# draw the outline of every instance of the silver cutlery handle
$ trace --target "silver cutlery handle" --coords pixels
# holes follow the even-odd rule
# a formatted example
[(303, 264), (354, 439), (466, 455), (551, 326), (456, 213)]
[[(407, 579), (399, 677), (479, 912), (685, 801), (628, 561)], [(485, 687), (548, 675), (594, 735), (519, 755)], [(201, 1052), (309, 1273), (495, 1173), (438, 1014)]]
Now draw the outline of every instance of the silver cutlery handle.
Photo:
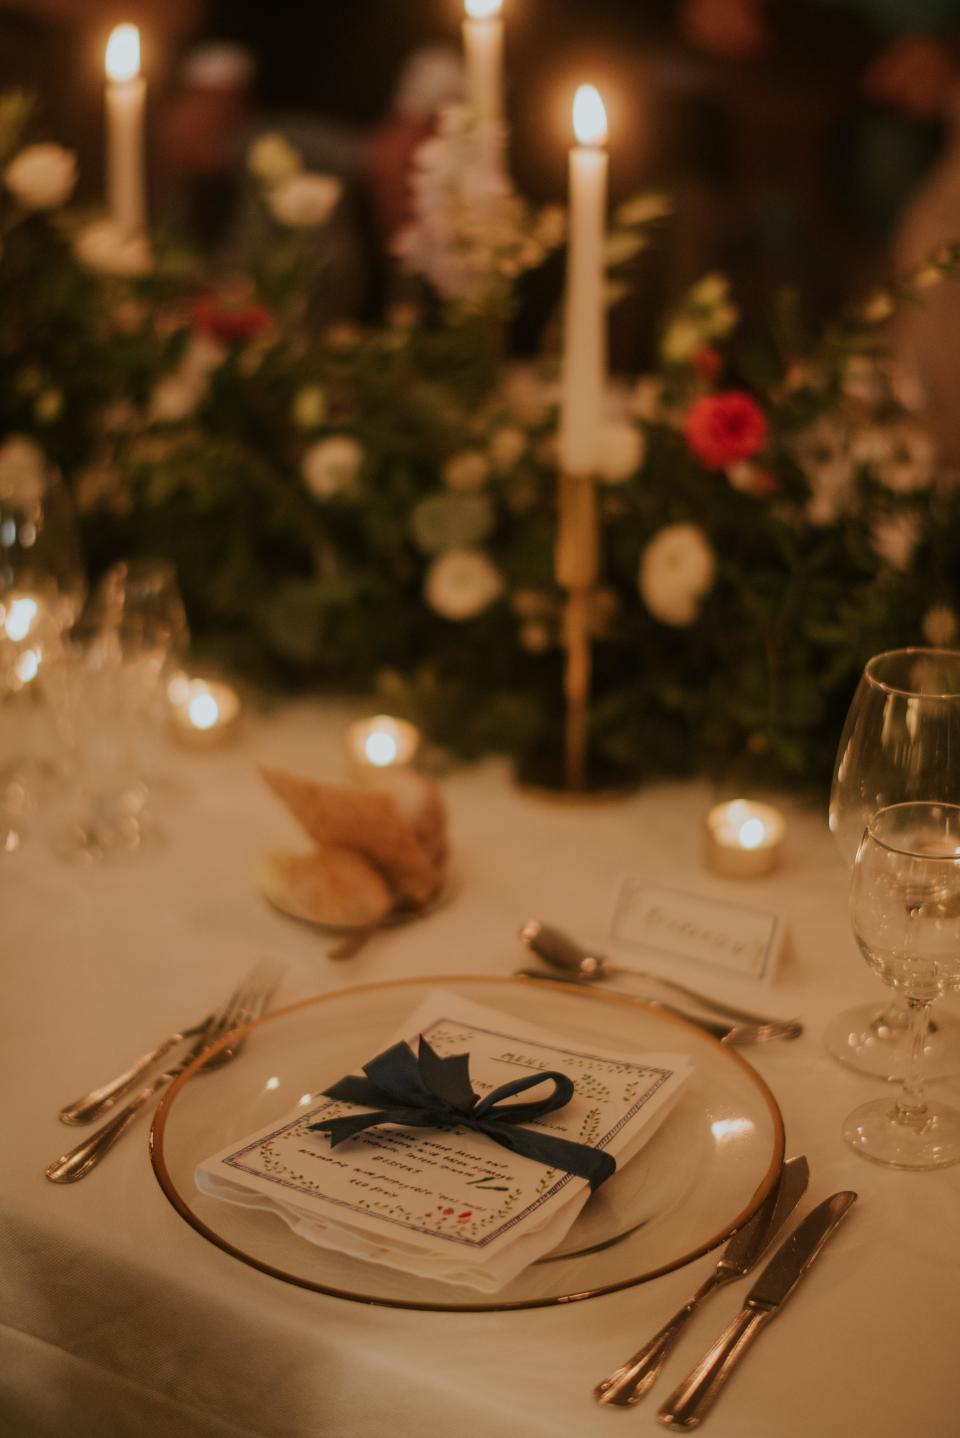
[(698, 1426), (710, 1410), (733, 1369), (773, 1313), (770, 1309), (744, 1307), (701, 1360), (660, 1409), (657, 1416), (660, 1423), (676, 1431), (688, 1431)]
[(70, 1183), (83, 1178), (98, 1164), (135, 1120), (140, 1111), (167, 1081), (169, 1075), (163, 1074), (141, 1090), (118, 1114), (75, 1148), (49, 1165), (45, 1171), (46, 1178), (55, 1183)]
[(594, 1396), (599, 1403), (621, 1406), (633, 1406), (649, 1391), (692, 1314), (707, 1295), (734, 1275), (712, 1273), (697, 1291), (659, 1331), (624, 1364), (594, 1388)]
[(62, 1122), (72, 1125), (83, 1125), (96, 1121), (137, 1084), (161, 1058), (167, 1054), (187, 1034), (170, 1036), (161, 1042), (156, 1048), (142, 1056), (125, 1071), (112, 1080), (62, 1108), (58, 1116)]

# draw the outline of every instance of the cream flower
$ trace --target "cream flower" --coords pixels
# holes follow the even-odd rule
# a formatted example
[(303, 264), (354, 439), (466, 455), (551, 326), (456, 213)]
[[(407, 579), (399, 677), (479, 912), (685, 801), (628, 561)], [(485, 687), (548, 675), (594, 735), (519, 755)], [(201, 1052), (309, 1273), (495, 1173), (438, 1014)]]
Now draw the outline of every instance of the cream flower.
[(891, 567), (905, 573), (910, 568), (920, 536), (919, 518), (913, 513), (899, 513), (877, 520), (870, 531), (870, 541), (875, 553)]
[(921, 626), (924, 637), (928, 644), (935, 647), (948, 647), (955, 643), (960, 627), (957, 614), (951, 606), (942, 603), (934, 605), (924, 613)]
[(712, 586), (716, 570), (716, 558), (704, 532), (699, 526), (687, 522), (666, 526), (651, 540), (642, 553), (638, 579), (639, 592), (650, 613), (663, 623), (677, 627), (688, 627), (697, 619), (701, 600)]
[(319, 502), (350, 491), (355, 484), (364, 458), (364, 451), (357, 439), (344, 435), (337, 435), (315, 442), (305, 453), (301, 462), (301, 472), (308, 492)]
[(485, 455), (477, 450), (462, 452), (451, 457), (443, 468), (443, 482), (446, 488), (455, 492), (466, 493), (476, 492), (484, 487), (489, 473), (489, 464)]
[(148, 241), (142, 233), (131, 233), (111, 219), (94, 221), (83, 227), (74, 238), (74, 252), (79, 262), (89, 270), (107, 276), (132, 279), (146, 275), (152, 267), (152, 257)]
[(464, 621), (476, 617), (498, 599), (503, 591), (503, 578), (485, 552), (475, 549), (448, 550), (429, 566), (425, 580), (424, 593), (426, 601), (432, 609), (443, 617), (455, 621)]
[(29, 509), (41, 498), (44, 485), (46, 458), (41, 448), (32, 440), (22, 435), (15, 434), (8, 437), (0, 447), (0, 497), (22, 509)]
[(601, 481), (612, 484), (624, 482), (640, 469), (646, 456), (646, 440), (641, 430), (635, 425), (625, 420), (613, 420), (602, 425), (598, 437), (596, 464), (597, 476)]
[(160, 378), (153, 387), (148, 404), (148, 422), (156, 424), (171, 424), (180, 422), (194, 413), (206, 395), (207, 383), (204, 377), (177, 371)]
[(329, 219), (341, 197), (343, 188), (340, 181), (331, 176), (315, 173), (303, 172), (291, 176), (268, 190), (266, 198), (273, 217), (288, 228), (319, 228)]
[(521, 625), (519, 633), (519, 642), (521, 647), (528, 652), (540, 654), (545, 652), (551, 648), (554, 642), (553, 636), (549, 627), (541, 621), (529, 621)]
[(652, 423), (658, 420), (661, 416), (663, 400), (663, 381), (657, 376), (642, 376), (635, 384), (630, 400), (630, 409), (641, 420)]
[(39, 394), (35, 400), (33, 407), (34, 415), (38, 423), (46, 424), (55, 422), (62, 415), (64, 400), (62, 390), (55, 387), (48, 387)]
[(517, 464), (527, 448), (527, 438), (523, 431), (513, 426), (502, 426), (495, 430), (490, 437), (489, 446), (490, 459), (495, 471), (501, 475), (509, 473)]
[(228, 354), (228, 348), (213, 336), (200, 332), (194, 332), (191, 336), (180, 363), (180, 371), (188, 376), (206, 379), (224, 364)]
[(823, 415), (797, 436), (794, 445), (794, 455), (811, 488), (811, 496), (806, 508), (806, 519), (814, 526), (826, 526), (836, 522), (846, 507), (851, 493), (855, 471), (855, 463), (846, 426), (832, 416)]
[(503, 392), (507, 402), (520, 423), (532, 429), (540, 428), (549, 418), (551, 410), (558, 402), (557, 387), (546, 382), (531, 365), (518, 365), (509, 371), (503, 382)]
[(265, 184), (271, 186), (277, 185), (301, 171), (302, 161), (299, 152), (281, 133), (271, 132), (260, 136), (253, 143), (248, 151), (247, 162), (249, 171)]
[(665, 362), (673, 364), (681, 364), (689, 361), (694, 353), (705, 344), (706, 336), (703, 325), (690, 317), (682, 316), (670, 322), (661, 342), (661, 355)]
[(56, 143), (42, 143), (30, 146), (20, 151), (6, 167), (3, 176), (6, 187), (24, 209), (34, 211), (56, 208), (65, 203), (74, 189), (77, 177), (76, 156)]
[(886, 427), (877, 426), (862, 430), (855, 438), (852, 446), (855, 459), (860, 463), (871, 466), (877, 480), (892, 492), (906, 494), (928, 489), (933, 483), (936, 475), (937, 450), (932, 437), (924, 426), (905, 420)]

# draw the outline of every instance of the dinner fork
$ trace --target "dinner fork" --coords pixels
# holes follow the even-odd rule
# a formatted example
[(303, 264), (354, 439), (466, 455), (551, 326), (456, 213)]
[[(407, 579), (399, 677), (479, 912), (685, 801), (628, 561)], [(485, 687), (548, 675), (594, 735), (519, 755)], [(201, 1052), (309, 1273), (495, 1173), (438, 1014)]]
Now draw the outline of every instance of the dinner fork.
[[(77, 1182), (93, 1170), (132, 1124), (141, 1110), (164, 1086), (186, 1070), (207, 1048), (233, 1030), (256, 1019), (262, 1014), (278, 984), (286, 965), (276, 960), (267, 959), (259, 962), (220, 1009), (210, 1016), (190, 1049), (177, 1063), (167, 1068), (146, 1085), (110, 1120), (72, 1150), (58, 1158), (46, 1168), (45, 1175), (51, 1182), (66, 1183)], [(244, 1044), (242, 1039), (214, 1055), (198, 1071), (204, 1073), (214, 1070), (237, 1056)]]

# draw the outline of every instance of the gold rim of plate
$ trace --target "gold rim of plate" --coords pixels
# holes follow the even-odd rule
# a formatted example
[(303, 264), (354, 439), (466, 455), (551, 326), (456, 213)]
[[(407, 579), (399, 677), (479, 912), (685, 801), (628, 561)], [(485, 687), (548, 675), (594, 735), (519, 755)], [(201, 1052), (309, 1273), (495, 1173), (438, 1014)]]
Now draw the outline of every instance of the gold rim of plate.
[(170, 1113), (178, 1095), (209, 1057), (257, 1030), (301, 1011), (365, 993), (456, 983), (517, 985), (541, 992), (547, 987), (569, 999), (569, 985), (508, 975), (447, 974), (401, 978), (356, 985), (299, 1001), (228, 1033), (196, 1059), (171, 1085), (154, 1113), (149, 1136), (150, 1163), (162, 1191), (177, 1213), (209, 1243), (250, 1267), (289, 1284), (343, 1300), (392, 1309), (439, 1312), (495, 1312), (552, 1307), (582, 1301), (634, 1287), (682, 1267), (718, 1247), (753, 1216), (773, 1188), (784, 1162), (786, 1132), (778, 1103), (764, 1080), (740, 1054), (675, 1016), (632, 996), (608, 993), (598, 989), (583, 990), (579, 995), (584, 1001), (639, 1008), (666, 1024), (696, 1033), (698, 1039), (721, 1050), (728, 1061), (740, 1069), (757, 1090), (769, 1112), (773, 1125), (773, 1149), (769, 1167), (745, 1208), (718, 1231), (689, 1251), (645, 1272), (614, 1282), (561, 1295), (497, 1302), (438, 1302), (389, 1298), (325, 1284), (271, 1265), (229, 1242), (200, 1219), (182, 1195), (167, 1166), (164, 1153), (164, 1138)]

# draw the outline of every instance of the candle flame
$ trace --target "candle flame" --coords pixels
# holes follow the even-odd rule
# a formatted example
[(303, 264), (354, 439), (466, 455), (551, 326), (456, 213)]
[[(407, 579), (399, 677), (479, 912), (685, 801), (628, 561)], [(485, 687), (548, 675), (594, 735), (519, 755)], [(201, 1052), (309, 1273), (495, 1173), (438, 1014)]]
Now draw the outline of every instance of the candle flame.
[(7, 637), (14, 642), (19, 643), (27, 637), (33, 627), (38, 615), (38, 604), (32, 597), (17, 597), (11, 601), (2, 620)]
[(213, 695), (201, 692), (196, 694), (190, 701), (188, 707), (188, 713), (191, 724), (196, 728), (204, 731), (213, 728), (217, 723), (220, 717), (219, 705)]
[(139, 75), (141, 62), (140, 51), (140, 35), (138, 27), (132, 24), (121, 24), (114, 28), (107, 43), (105, 59), (106, 74), (110, 80), (117, 82), (129, 81)]
[(465, 0), (465, 9), (468, 16), (474, 19), (486, 19), (491, 18), (500, 12), (502, 5), (502, 0)]
[(606, 111), (598, 90), (593, 85), (584, 85), (579, 87), (576, 93), (573, 106), (573, 123), (576, 139), (580, 145), (601, 145), (606, 141), (608, 132)]
[(761, 846), (766, 838), (766, 828), (762, 820), (755, 816), (746, 820), (740, 827), (738, 834), (740, 846), (745, 849), (752, 850)]
[(387, 767), (395, 762), (399, 751), (397, 741), (391, 734), (379, 730), (371, 733), (366, 739), (364, 745), (364, 752), (369, 762), (376, 767)]

